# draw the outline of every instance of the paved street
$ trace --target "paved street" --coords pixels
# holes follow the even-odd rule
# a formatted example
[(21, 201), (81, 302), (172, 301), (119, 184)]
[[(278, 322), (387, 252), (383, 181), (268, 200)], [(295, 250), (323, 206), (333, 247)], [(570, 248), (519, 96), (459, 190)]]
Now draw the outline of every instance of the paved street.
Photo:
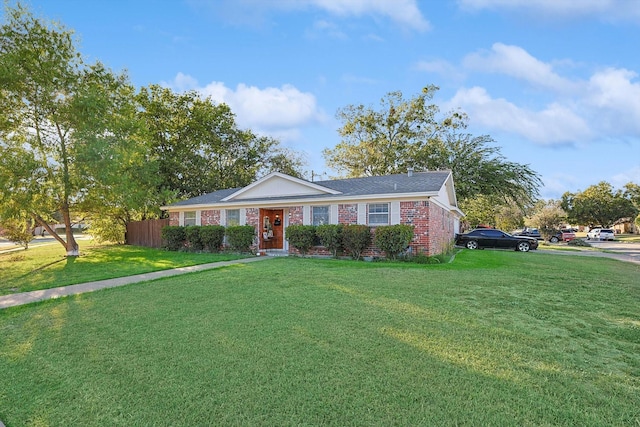
[(640, 243), (628, 243), (613, 241), (601, 241), (589, 240), (588, 243), (592, 245), (592, 247), (608, 252), (629, 256), (635, 259), (640, 262)]

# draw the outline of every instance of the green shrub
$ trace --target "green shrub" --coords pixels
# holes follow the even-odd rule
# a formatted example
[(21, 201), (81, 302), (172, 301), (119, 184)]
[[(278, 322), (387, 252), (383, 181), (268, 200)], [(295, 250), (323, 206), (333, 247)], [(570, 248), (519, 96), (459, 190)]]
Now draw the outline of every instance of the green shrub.
[(171, 251), (178, 251), (184, 248), (186, 243), (185, 227), (179, 226), (166, 226), (162, 228), (161, 234), (162, 238), (165, 242), (165, 248)]
[(331, 252), (334, 257), (336, 257), (338, 252), (342, 249), (342, 231), (345, 225), (339, 224), (325, 224), (317, 226), (316, 230), (316, 234), (319, 239), (321, 244)]
[(382, 250), (385, 254), (387, 258), (395, 260), (398, 256), (406, 250), (414, 235), (414, 226), (403, 224), (396, 224), (398, 225), (382, 226), (376, 228), (374, 242), (375, 246)]
[(255, 228), (250, 225), (245, 225), (243, 226), (231, 226), (226, 228), (225, 232), (230, 250), (243, 253), (250, 252), (252, 246), (255, 238)]
[(219, 252), (224, 242), (225, 228), (219, 225), (208, 225), (200, 227), (200, 239), (203, 245), (208, 251), (215, 252)]
[(365, 225), (355, 225), (351, 224), (343, 227), (342, 234), (342, 244), (345, 250), (350, 254), (352, 258), (357, 260), (361, 258), (362, 253), (371, 243), (372, 237), (370, 227)]
[(567, 243), (568, 246), (587, 247), (591, 247), (592, 245), (586, 241), (582, 239), (573, 239)]
[(115, 218), (107, 216), (102, 216), (100, 217), (92, 218), (89, 223), (89, 227), (86, 231), (99, 243), (110, 242), (121, 244), (125, 243), (126, 226), (119, 220)]
[(204, 245), (201, 239), (200, 230), (201, 226), (194, 225), (190, 225), (185, 227), (185, 232), (186, 242), (189, 249), (193, 251), (201, 251), (204, 249)]
[(1, 235), (5, 237), (6, 239), (27, 249), (29, 244), (34, 238), (31, 228), (26, 221), (18, 220), (4, 220), (0, 228), (4, 228)]
[(285, 233), (287, 239), (292, 246), (299, 250), (302, 255), (306, 255), (310, 248), (314, 245), (316, 237), (316, 227), (311, 225), (291, 225), (286, 228)]

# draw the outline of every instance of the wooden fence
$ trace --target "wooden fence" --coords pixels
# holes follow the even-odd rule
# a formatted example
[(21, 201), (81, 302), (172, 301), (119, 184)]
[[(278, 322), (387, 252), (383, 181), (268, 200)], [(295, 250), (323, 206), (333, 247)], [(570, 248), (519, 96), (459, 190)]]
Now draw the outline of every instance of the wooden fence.
[(162, 228), (169, 225), (169, 219), (158, 219), (152, 220), (135, 221), (127, 223), (125, 239), (127, 244), (139, 246), (158, 248), (163, 247), (163, 241), (161, 235)]

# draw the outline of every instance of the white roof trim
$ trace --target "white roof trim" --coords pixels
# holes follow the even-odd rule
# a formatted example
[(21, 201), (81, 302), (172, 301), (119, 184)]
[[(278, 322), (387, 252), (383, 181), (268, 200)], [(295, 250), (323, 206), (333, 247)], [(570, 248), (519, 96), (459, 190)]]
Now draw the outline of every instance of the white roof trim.
[(208, 203), (193, 205), (171, 206), (161, 207), (161, 209), (171, 211), (185, 211), (215, 209), (236, 209), (242, 207), (285, 207), (297, 205), (315, 205), (360, 203), (365, 202), (386, 202), (395, 200), (404, 201), (408, 201), (432, 199), (438, 197), (439, 193), (431, 191), (432, 192), (410, 193), (391, 193), (360, 195), (356, 196), (307, 198), (303, 196), (295, 198), (283, 199), (278, 198), (254, 200), (239, 200), (226, 202)]
[(444, 184), (446, 187), (449, 194), (450, 202), (451, 205), (457, 208), (458, 206), (457, 197), (456, 195), (454, 181), (452, 172), (450, 172)]
[(279, 178), (299, 185), (311, 189), (310, 193), (315, 194), (319, 192), (323, 193), (336, 195), (337, 194), (341, 194), (341, 192), (298, 178), (278, 172), (274, 172), (246, 186), (221, 200), (222, 201), (230, 201), (255, 188), (274, 178)]

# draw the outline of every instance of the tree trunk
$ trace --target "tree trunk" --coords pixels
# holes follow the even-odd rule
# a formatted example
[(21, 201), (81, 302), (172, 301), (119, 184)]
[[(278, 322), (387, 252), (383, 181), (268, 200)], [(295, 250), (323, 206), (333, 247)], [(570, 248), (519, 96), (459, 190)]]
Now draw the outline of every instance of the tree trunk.
[(51, 227), (43, 218), (33, 213), (33, 219), (39, 224), (45, 228), (49, 234), (62, 244), (66, 251), (68, 257), (70, 256), (74, 257), (79, 255), (79, 248), (72, 231), (69, 210), (62, 209), (65, 226), (65, 233), (66, 241), (54, 230)]
[(64, 203), (61, 210), (62, 212), (65, 227), (66, 237), (66, 242), (65, 246), (67, 253), (67, 257), (72, 256), (79, 256), (79, 248), (77, 243), (73, 234), (72, 224), (68, 204)]

